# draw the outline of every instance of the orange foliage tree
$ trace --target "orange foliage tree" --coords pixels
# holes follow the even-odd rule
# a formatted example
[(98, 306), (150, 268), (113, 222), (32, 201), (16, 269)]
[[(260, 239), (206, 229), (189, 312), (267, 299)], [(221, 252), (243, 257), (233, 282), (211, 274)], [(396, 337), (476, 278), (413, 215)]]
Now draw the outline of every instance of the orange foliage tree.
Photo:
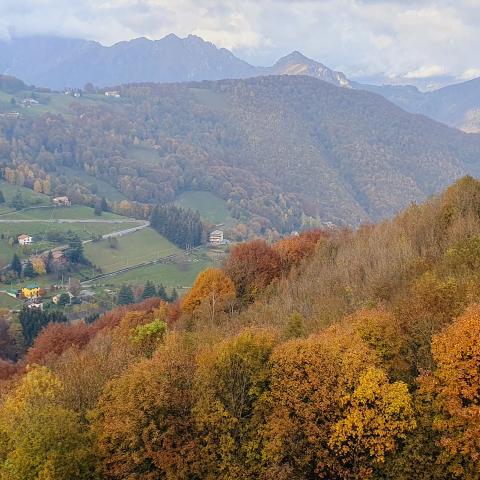
[(318, 230), (313, 230), (311, 231), (303, 232), (297, 236), (290, 236), (274, 244), (273, 248), (280, 256), (284, 273), (288, 273), (293, 266), (298, 266), (302, 260), (311, 256), (314, 252), (318, 241), (323, 237), (328, 236), (325, 232)]
[(245, 301), (251, 301), (266, 287), (276, 278), (280, 276), (282, 269), (281, 256), (263, 240), (256, 240), (251, 242), (238, 245), (233, 248), (224, 266), (224, 270), (228, 277), (232, 279), (235, 285), (238, 297)]
[(373, 465), (384, 461), (385, 453), (394, 450), (398, 438), (414, 426), (409, 395), (405, 384), (401, 383), (390, 385), (384, 372), (375, 367), (378, 362), (377, 355), (363, 342), (347, 330), (336, 328), (306, 339), (293, 340), (279, 346), (272, 355), (271, 391), (269, 397), (270, 413), (265, 430), (266, 442), (263, 455), (267, 461), (269, 478), (289, 479), (294, 478), (367, 478)]
[(436, 366), (433, 377), (425, 376), (422, 380), (422, 388), (434, 396), (433, 406), (436, 413), (433, 426), (441, 435), (440, 444), (441, 448), (440, 461), (448, 466), (450, 478), (470, 480), (477, 479), (480, 471), (480, 312), (480, 306), (476, 305), (471, 307), (461, 316), (441, 333), (435, 336), (432, 343), (432, 351)]
[(182, 302), (182, 308), (184, 312), (192, 314), (201, 307), (206, 307), (210, 314), (210, 318), (214, 319), (217, 312), (225, 308), (225, 306), (235, 298), (235, 286), (231, 279), (220, 269), (210, 268), (199, 274), (192, 288), (185, 296)]
[(195, 464), (195, 446), (190, 411), (192, 403), (192, 385), (194, 369), (194, 352), (191, 344), (181, 335), (171, 334), (166, 337), (165, 345), (159, 349), (153, 358), (131, 365), (124, 374), (110, 382), (106, 387), (92, 415), (93, 425), (92, 429), (97, 439), (97, 447), (100, 458), (99, 468), (102, 478), (111, 479), (126, 478), (159, 479), (157, 478), (186, 479), (191, 477)]

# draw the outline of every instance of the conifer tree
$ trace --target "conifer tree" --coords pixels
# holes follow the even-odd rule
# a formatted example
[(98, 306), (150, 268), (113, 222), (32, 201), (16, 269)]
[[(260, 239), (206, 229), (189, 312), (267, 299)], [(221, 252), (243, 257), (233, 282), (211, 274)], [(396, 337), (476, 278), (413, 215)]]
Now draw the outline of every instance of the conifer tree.
[(157, 296), (157, 292), (155, 287), (152, 281), (151, 282), (150, 280), (146, 282), (142, 295), (142, 299), (151, 298)]
[(23, 271), (24, 276), (30, 278), (32, 278), (37, 275), (36, 274), (32, 264), (30, 260), (26, 263), (26, 264)]
[(128, 305), (134, 303), (134, 296), (133, 291), (131, 287), (127, 285), (122, 285), (119, 292), (117, 302), (120, 305)]
[(20, 260), (17, 254), (14, 254), (10, 266), (12, 271), (13, 271), (19, 276), (21, 275), (22, 271), (22, 265)]

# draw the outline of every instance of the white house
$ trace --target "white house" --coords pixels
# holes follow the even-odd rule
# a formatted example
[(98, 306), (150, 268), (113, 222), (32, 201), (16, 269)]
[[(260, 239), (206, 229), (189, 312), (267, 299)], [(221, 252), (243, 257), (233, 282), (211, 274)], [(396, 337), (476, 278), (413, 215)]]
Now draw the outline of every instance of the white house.
[(25, 107), (29, 107), (40, 104), (38, 103), (40, 102), (32, 98), (27, 98), (22, 101), (22, 105)]
[(119, 91), (106, 91), (105, 94), (105, 96), (109, 97), (120, 98), (120, 94)]
[(24, 245), (29, 245), (32, 243), (33, 239), (32, 237), (26, 234), (21, 234), (17, 239), (19, 244), (23, 246)]
[(224, 235), (223, 231), (219, 230), (214, 230), (216, 231), (211, 232), (209, 236), (209, 242), (212, 244), (216, 245), (223, 244), (224, 242)]
[(71, 202), (67, 196), (60, 196), (58, 197), (54, 197), (53, 200), (54, 205), (59, 206), (70, 206), (71, 204)]

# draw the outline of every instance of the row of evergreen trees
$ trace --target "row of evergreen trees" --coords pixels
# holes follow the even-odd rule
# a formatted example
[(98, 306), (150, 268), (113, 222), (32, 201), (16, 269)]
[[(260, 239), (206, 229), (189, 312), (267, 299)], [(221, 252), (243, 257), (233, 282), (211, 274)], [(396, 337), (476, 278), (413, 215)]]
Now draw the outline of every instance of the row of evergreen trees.
[(188, 209), (184, 209), (173, 205), (164, 205), (162, 206), (156, 206), (152, 211), (150, 219), (151, 225), (154, 229), (164, 236), (178, 247), (186, 249), (195, 247), (201, 244), (203, 236), (204, 230), (199, 213)]
[[(174, 287), (170, 295), (167, 292), (163, 284), (159, 284), (158, 288), (154, 285), (152, 281), (147, 281), (144, 286), (142, 294), (138, 300), (143, 300), (150, 298), (158, 297), (167, 302), (175, 303), (178, 299), (178, 293)], [(117, 299), (117, 303), (120, 305), (127, 305), (135, 303), (136, 299), (133, 290), (130, 286), (126, 285), (122, 285), (119, 292)]]

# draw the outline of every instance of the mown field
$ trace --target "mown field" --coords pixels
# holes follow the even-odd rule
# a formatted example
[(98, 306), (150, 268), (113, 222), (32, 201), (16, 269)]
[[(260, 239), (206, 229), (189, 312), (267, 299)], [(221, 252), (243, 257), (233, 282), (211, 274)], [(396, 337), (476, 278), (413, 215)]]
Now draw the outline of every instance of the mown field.
[(214, 266), (214, 262), (211, 256), (204, 251), (180, 257), (175, 263), (167, 264), (157, 264), (143, 267), (117, 275), (97, 281), (98, 284), (117, 287), (123, 284), (136, 285), (142, 285), (148, 280), (152, 281), (156, 284), (163, 284), (169, 291), (173, 288), (177, 288), (180, 295), (183, 290), (190, 288), (193, 284), (198, 274), (207, 268)]
[[(71, 113), (71, 106), (76, 103), (85, 106), (97, 106), (102, 103), (106, 103), (113, 107), (120, 104), (122, 100), (106, 97), (101, 94), (85, 94), (81, 97), (74, 97), (60, 93), (45, 93), (35, 92), (33, 95), (31, 90), (26, 90), (11, 94), (0, 91), (0, 111), (15, 111), (25, 116), (36, 115), (42, 115), (48, 113), (61, 114), (68, 117)], [(32, 106), (24, 107), (21, 103), (24, 98), (28, 98), (34, 96), (40, 103)], [(10, 103), (13, 97), (15, 100), (15, 104)]]
[(219, 197), (207, 191), (196, 191), (194, 192), (185, 192), (178, 196), (175, 202), (177, 205), (194, 210), (194, 211), (198, 210), (202, 218), (203, 219), (218, 225), (224, 225), (229, 228), (239, 222), (231, 216), (225, 201)]
[[(73, 207), (39, 208), (9, 213), (0, 216), (0, 234), (4, 238), (0, 238), (0, 267), (6, 265), (11, 259), (15, 252), (22, 258), (36, 251), (42, 251), (58, 246), (46, 240), (48, 233), (59, 232), (72, 232), (78, 234), (82, 240), (87, 240), (98, 236), (133, 227), (137, 224), (134, 220), (110, 213), (104, 213), (100, 216), (96, 216), (92, 208), (84, 206), (71, 206)], [(34, 243), (27, 248), (16, 245), (11, 246), (7, 240), (12, 237), (14, 238), (23, 233), (33, 236)], [(85, 220), (85, 222), (77, 223), (48, 223), (44, 221), (57, 219)], [(14, 223), (2, 223), (6, 220), (34, 220), (30, 222)], [(114, 223), (106, 223), (88, 222), (93, 219), (107, 222), (113, 220), (117, 221)]]
[(85, 246), (85, 255), (93, 264), (101, 269), (103, 273), (108, 273), (119, 270), (123, 268), (180, 252), (181, 250), (151, 228), (147, 228), (137, 232), (118, 238), (118, 245), (113, 249), (109, 241), (105, 240), (90, 243)]
[(47, 205), (51, 204), (51, 199), (46, 195), (39, 193), (37, 193), (32, 190), (27, 188), (9, 184), (3, 180), (0, 180), (0, 188), (5, 198), (5, 203), (0, 205), (0, 214), (6, 213), (15, 211), (7, 206), (18, 190), (22, 195), (22, 196), (28, 204), (37, 206), (38, 205)]

